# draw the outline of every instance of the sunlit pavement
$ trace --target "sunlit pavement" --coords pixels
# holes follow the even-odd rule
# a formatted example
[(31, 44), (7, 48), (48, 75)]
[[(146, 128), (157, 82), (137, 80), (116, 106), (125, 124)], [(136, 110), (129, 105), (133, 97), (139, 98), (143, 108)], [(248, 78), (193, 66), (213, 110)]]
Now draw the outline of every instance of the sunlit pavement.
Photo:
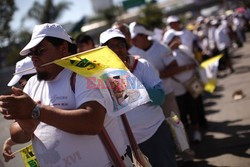
[(199, 144), (192, 143), (192, 147), (196, 153), (196, 157), (194, 162), (183, 163), (182, 161), (178, 161), (179, 166), (196, 167), (250, 167), (250, 33), (248, 33), (248, 40), (242, 48), (235, 49), (231, 49), (230, 53), (231, 53), (235, 71), (233, 74), (225, 75), (230, 72), (224, 71), (220, 72), (220, 78), (218, 79), (216, 91), (212, 94), (206, 94), (204, 97), (204, 102), (206, 109), (206, 117), (208, 120), (208, 129), (204, 134), (203, 141)]

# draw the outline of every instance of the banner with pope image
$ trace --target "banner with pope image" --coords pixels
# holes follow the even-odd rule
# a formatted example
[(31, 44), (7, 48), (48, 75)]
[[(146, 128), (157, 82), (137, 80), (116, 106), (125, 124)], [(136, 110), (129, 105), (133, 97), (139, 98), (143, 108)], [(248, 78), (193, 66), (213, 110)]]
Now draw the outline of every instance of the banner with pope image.
[(113, 104), (108, 110), (107, 113), (111, 116), (118, 116), (129, 111), (134, 108), (138, 106), (146, 103), (150, 101), (148, 94), (145, 88), (137, 78), (129, 71), (125, 65), (117, 55), (111, 50), (106, 46), (104, 46), (84, 52), (72, 55), (53, 62), (59, 65), (87, 78), (87, 88), (90, 89), (99, 88), (104, 97), (108, 100), (112, 100)]

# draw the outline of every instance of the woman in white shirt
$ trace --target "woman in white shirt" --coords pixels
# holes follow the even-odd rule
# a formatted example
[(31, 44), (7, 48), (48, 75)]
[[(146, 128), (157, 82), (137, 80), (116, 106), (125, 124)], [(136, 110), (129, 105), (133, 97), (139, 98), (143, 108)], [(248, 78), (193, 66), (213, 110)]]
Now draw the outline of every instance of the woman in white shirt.
[[(176, 31), (172, 30), (169, 30), (168, 35), (165, 39), (165, 44), (167, 44), (172, 50), (173, 55), (178, 65), (175, 69), (171, 69), (173, 74), (171, 77), (172, 79), (172, 85), (180, 111), (181, 115), (181, 119), (187, 129), (189, 128), (189, 121), (192, 128), (193, 136), (193, 140), (199, 142), (201, 141), (202, 137), (200, 130), (200, 125), (203, 121), (206, 125), (206, 122), (203, 105), (199, 105), (203, 103), (202, 102), (201, 96), (196, 97), (198, 98), (193, 98), (184, 86), (184, 83), (190, 79), (195, 73), (196, 62), (195, 61), (194, 56), (187, 46), (181, 45), (181, 40), (180, 38), (181, 32)], [(188, 116), (189, 118), (191, 120), (188, 120)]]

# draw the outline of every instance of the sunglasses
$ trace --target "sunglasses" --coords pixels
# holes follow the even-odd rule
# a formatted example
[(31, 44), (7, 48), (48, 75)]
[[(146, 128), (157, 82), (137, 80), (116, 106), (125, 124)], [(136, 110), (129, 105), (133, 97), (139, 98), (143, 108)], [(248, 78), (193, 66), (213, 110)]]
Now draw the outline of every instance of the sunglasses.
[(34, 56), (39, 57), (41, 54), (42, 56), (42, 54), (45, 49), (45, 47), (42, 47), (37, 49), (33, 51), (31, 51), (28, 55), (28, 57), (32, 58)]

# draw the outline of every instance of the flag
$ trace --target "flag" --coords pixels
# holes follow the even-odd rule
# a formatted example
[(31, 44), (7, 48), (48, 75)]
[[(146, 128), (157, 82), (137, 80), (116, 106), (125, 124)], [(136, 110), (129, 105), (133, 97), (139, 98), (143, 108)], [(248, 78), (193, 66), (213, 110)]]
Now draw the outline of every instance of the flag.
[(19, 151), (24, 162), (25, 167), (39, 167), (38, 163), (35, 156), (32, 145), (31, 144), (26, 147), (20, 150)]
[(220, 57), (221, 59), (222, 55), (218, 55), (202, 62), (200, 66), (205, 72), (206, 77), (205, 88), (204, 87), (205, 91), (206, 91), (210, 93), (213, 93), (216, 87), (217, 77), (218, 68)]
[(54, 63), (55, 63), (61, 66), (69, 69), (83, 76), (88, 77), (100, 74), (104, 70), (108, 68), (119, 69), (128, 70), (127, 68), (117, 55), (111, 50), (107, 47), (100, 47), (95, 49), (69, 56), (55, 61)]
[(104, 97), (108, 100), (112, 101), (113, 105), (112, 108), (107, 109), (107, 113), (111, 116), (118, 116), (138, 106), (146, 103), (150, 101), (148, 94), (145, 88), (137, 78), (129, 71), (125, 65), (117, 55), (111, 50), (106, 46), (102, 47), (91, 50), (66, 57), (59, 60), (55, 60), (54, 63), (68, 69), (73, 71), (87, 78), (87, 88), (99, 88)]

